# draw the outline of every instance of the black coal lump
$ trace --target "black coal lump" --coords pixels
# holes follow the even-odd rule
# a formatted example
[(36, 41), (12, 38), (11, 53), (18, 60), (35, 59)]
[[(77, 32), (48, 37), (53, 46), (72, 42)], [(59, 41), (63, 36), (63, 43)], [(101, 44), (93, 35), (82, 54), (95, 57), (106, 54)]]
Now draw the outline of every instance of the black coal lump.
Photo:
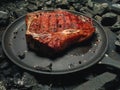
[(4, 61), (0, 63), (0, 69), (4, 69), (8, 67), (9, 65), (9, 63), (5, 61)]
[(117, 40), (115, 41), (116, 51), (120, 53), (120, 40)]
[(109, 12), (103, 15), (102, 16), (101, 24), (104, 26), (111, 26), (117, 22), (117, 15), (113, 13)]
[(27, 87), (35, 86), (37, 83), (37, 79), (36, 81), (35, 77), (30, 74), (26, 72), (24, 72), (21, 80), (22, 81), (24, 86)]
[(6, 89), (2, 81), (0, 81), (0, 90), (6, 90)]
[(50, 6), (52, 6), (52, 0), (48, 0), (47, 2), (44, 3), (49, 7)]
[(70, 9), (69, 8), (68, 4), (58, 4), (57, 3), (56, 8), (66, 9)]
[(0, 25), (4, 26), (7, 25), (8, 25), (9, 21), (9, 14), (7, 12), (1, 11), (0, 12)]
[(111, 29), (110, 27), (111, 31), (115, 32), (120, 31), (120, 22), (115, 23), (112, 27), (111, 25)]
[(80, 11), (80, 10), (82, 7), (83, 6), (79, 3), (74, 3), (73, 6), (74, 7), (76, 11)]
[(56, 2), (56, 6), (55, 4), (56, 8), (66, 9), (69, 9), (69, 4), (67, 0), (57, 0)]
[(27, 7), (27, 11), (30, 12), (32, 12), (38, 10), (38, 7), (37, 6), (33, 4), (29, 4)]
[(38, 1), (37, 3), (37, 0), (29, 0), (27, 1), (31, 4), (37, 5)]
[(17, 18), (21, 16), (26, 14), (27, 12), (27, 10), (23, 9), (17, 9), (13, 12), (16, 18)]
[(51, 87), (50, 86), (38, 84), (38, 85), (33, 86), (32, 89), (33, 90), (51, 90)]

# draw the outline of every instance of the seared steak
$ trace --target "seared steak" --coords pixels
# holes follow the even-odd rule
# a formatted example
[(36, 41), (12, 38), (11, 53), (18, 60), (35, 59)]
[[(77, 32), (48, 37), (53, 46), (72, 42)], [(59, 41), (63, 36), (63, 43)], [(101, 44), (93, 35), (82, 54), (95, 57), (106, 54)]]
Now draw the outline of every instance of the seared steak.
[[(26, 37), (28, 45), (31, 49), (38, 50), (39, 47), (43, 46), (51, 49), (55, 51), (56, 52), (62, 51), (63, 50), (67, 47), (72, 44), (79, 43), (87, 39), (94, 33), (95, 29), (93, 25), (92, 20), (88, 17), (81, 15), (76, 15), (70, 12), (63, 10), (54, 10), (50, 11), (39, 11), (30, 13), (26, 15), (26, 24), (27, 26)], [(42, 48), (43, 50), (43, 47)]]

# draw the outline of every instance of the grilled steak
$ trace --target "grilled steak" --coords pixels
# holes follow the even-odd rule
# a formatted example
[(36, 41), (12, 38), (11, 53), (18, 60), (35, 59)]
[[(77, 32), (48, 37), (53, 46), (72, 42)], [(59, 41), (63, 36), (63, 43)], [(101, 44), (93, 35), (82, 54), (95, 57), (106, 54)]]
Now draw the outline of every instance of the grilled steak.
[[(27, 27), (26, 36), (27, 42), (29, 47), (34, 50), (39, 50), (43, 49), (44, 47), (47, 48), (48, 48), (56, 52), (58, 52), (64, 50), (64, 49), (72, 44), (78, 43), (83, 41), (87, 39), (94, 33), (95, 29), (92, 23), (92, 20), (89, 18), (85, 16), (81, 15), (76, 15), (70, 12), (63, 10), (53, 10), (51, 11), (39, 11), (27, 14), (26, 17), (26, 23)], [(39, 49), (40, 47), (41, 49)], [(41, 47), (42, 45), (42, 48)]]

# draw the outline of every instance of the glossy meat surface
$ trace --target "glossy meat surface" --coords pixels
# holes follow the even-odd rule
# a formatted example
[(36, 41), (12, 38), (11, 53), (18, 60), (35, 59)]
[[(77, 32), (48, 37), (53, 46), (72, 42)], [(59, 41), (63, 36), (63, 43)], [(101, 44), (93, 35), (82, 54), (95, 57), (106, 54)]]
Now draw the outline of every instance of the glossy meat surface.
[(92, 36), (95, 31), (95, 29), (94, 27), (91, 19), (85, 16), (81, 15), (77, 15), (67, 11), (63, 10), (54, 10), (50, 11), (39, 11), (27, 14), (26, 17), (26, 24), (27, 26), (26, 37), (28, 44), (32, 44), (29, 47), (34, 49), (36, 46), (35, 42), (37, 42), (56, 51), (60, 51), (63, 50), (70, 45), (73, 44), (81, 42), (87, 39), (91, 36)]

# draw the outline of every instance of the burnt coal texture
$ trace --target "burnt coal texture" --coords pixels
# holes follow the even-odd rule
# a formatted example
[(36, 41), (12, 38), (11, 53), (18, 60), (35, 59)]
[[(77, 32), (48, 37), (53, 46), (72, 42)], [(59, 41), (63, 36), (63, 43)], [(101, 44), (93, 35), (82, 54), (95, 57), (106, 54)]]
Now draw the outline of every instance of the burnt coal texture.
[(8, 12), (2, 11), (0, 11), (0, 25), (4, 26), (7, 25), (8, 25), (9, 19), (9, 17)]
[(117, 21), (117, 15), (113, 13), (107, 13), (103, 15), (102, 14), (102, 19), (101, 24), (105, 26), (110, 26), (116, 23)]

